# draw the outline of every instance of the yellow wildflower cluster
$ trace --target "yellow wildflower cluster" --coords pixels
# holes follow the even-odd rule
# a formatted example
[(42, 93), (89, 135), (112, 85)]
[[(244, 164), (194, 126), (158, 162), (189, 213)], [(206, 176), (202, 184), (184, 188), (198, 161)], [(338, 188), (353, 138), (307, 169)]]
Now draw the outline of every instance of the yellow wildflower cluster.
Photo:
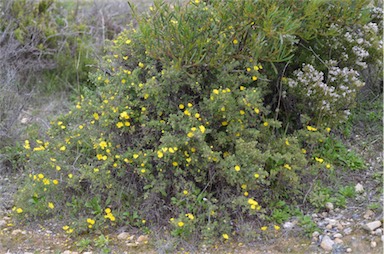
[(91, 219), (92, 218), (87, 218), (87, 220), (86, 220), (88, 224), (88, 228), (90, 228), (91, 229), (95, 223), (95, 220)]
[(248, 204), (249, 204), (251, 209), (254, 210), (255, 210), (259, 211), (261, 208), (261, 207), (258, 203), (258, 202), (251, 198), (248, 199)]
[(110, 208), (106, 208), (105, 211), (106, 215), (103, 217), (109, 219), (111, 221), (115, 221), (115, 218), (113, 214), (112, 213)]

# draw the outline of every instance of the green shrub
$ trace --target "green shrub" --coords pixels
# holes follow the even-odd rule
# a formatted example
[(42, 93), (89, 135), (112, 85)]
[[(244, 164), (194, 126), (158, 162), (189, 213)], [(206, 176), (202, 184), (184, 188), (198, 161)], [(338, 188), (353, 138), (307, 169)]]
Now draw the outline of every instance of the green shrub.
[[(24, 144), (31, 172), (17, 196), (15, 210), (20, 216), (32, 219), (50, 216), (61, 216), (73, 219), (64, 229), (67, 233), (88, 231), (126, 223), (138, 227), (145, 228), (154, 224), (167, 225), (173, 235), (184, 239), (222, 237), (224, 241), (230, 238), (237, 219), (253, 220), (258, 219), (265, 220), (271, 204), (283, 200), (288, 203), (301, 201), (306, 191), (305, 181), (312, 174), (326, 173), (333, 169), (332, 162), (316, 153), (335, 123), (333, 111), (319, 111), (298, 106), (309, 98), (295, 90), (299, 86), (305, 89), (318, 83), (306, 83), (298, 79), (300, 66), (320, 66), (324, 72), (338, 67), (323, 50), (323, 44), (337, 35), (342, 36), (343, 31), (332, 28), (331, 23), (343, 24), (346, 28), (369, 23), (369, 13), (360, 0), (351, 7), (348, 2), (320, 1), (211, 1), (207, 3), (195, 0), (185, 5), (172, 6), (156, 1), (148, 16), (138, 17), (138, 28), (124, 31), (111, 44), (101, 69), (106, 70), (89, 74), (96, 87), (95, 91), (87, 90), (70, 112), (52, 121), (47, 141), (31, 140)], [(333, 101), (324, 95), (322, 99), (339, 108), (343, 100), (347, 104), (356, 91), (356, 83), (344, 83), (352, 91), (347, 98)], [(291, 90), (282, 80), (283, 76), (297, 83)], [(324, 80), (330, 88), (338, 84)], [(276, 215), (280, 222), (286, 215)], [(287, 102), (296, 97), (297, 104)], [(322, 65), (327, 60), (332, 66)], [(316, 60), (320, 54), (324, 61)]]

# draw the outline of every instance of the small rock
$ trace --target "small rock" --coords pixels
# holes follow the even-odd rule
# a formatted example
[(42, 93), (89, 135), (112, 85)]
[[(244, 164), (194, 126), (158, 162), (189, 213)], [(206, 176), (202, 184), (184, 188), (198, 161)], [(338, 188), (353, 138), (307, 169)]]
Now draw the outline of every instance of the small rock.
[(339, 238), (335, 238), (334, 241), (336, 244), (340, 244), (343, 243), (343, 240)]
[(345, 228), (343, 231), (345, 235), (348, 235), (352, 233), (352, 228), (348, 227), (349, 228)]
[(136, 243), (127, 243), (126, 246), (131, 247), (135, 247), (139, 245)]
[(332, 229), (333, 225), (332, 224), (328, 224), (326, 227), (326, 229), (330, 229), (328, 230)]
[(321, 234), (317, 231), (314, 231), (312, 235), (312, 237), (317, 237)]
[(324, 212), (321, 214), (323, 218), (327, 217), (328, 215), (328, 213), (326, 212)]
[(22, 234), (22, 230), (18, 229), (16, 229), (12, 231), (11, 234), (12, 235)]
[(62, 253), (63, 254), (69, 254), (73, 253), (69, 250), (67, 250)]
[(381, 226), (381, 221), (377, 220), (377, 221), (370, 222), (364, 225), (363, 228), (367, 230), (368, 231), (373, 231)]
[(288, 229), (292, 229), (294, 227), (294, 223), (290, 222), (286, 222), (283, 224), (283, 228)]
[(338, 212), (336, 213), (340, 212), (340, 208), (336, 208), (335, 211), (336, 212)]
[(93, 254), (93, 252), (84, 252), (81, 254)]
[(335, 226), (337, 226), (337, 229), (341, 231), (341, 229), (342, 231), (344, 227), (343, 226), (341, 223), (339, 223)]
[(347, 248), (346, 251), (347, 253), (351, 253), (352, 251), (352, 249), (351, 248)]
[(371, 210), (367, 210), (364, 215), (363, 214), (364, 219), (369, 219), (375, 215), (375, 213)]
[(379, 228), (374, 231), (375, 235), (381, 236), (383, 234), (383, 230), (380, 228)]
[(137, 239), (137, 243), (143, 243), (148, 242), (149, 239), (147, 235), (140, 235)]
[(322, 248), (327, 251), (331, 251), (333, 249), (334, 241), (333, 242), (329, 236), (325, 236), (322, 238), (321, 245), (320, 243), (321, 248)]
[(340, 233), (337, 233), (332, 236), (335, 238), (341, 238), (344, 236)]
[(364, 192), (364, 188), (362, 184), (358, 183), (359, 184), (356, 184), (355, 188), (355, 192), (358, 193), (363, 193)]
[(125, 232), (120, 233), (117, 237), (117, 239), (122, 240), (127, 240), (129, 237), (130, 236), (129, 233)]
[(6, 216), (2, 218), (4, 219), (3, 220), (7, 221), (11, 220), (11, 218), (7, 216)]
[(384, 242), (384, 235), (381, 236), (381, 241)]
[(328, 211), (332, 211), (334, 208), (334, 207), (333, 203), (329, 202), (328, 201), (325, 205), (325, 207)]
[(378, 244), (374, 241), (370, 241), (372, 242), (370, 244), (371, 248), (375, 248), (377, 245)]
[(2, 227), (6, 226), (7, 222), (4, 220), (0, 220), (0, 227)]
[(318, 218), (318, 214), (315, 213), (310, 216), (313, 218)]

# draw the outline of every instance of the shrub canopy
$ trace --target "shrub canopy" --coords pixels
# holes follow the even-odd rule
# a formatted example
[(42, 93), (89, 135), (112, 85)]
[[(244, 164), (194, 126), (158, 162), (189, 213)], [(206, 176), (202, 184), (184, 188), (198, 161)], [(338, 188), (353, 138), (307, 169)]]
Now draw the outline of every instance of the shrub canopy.
[[(382, 46), (378, 33), (382, 28), (373, 9), (367, 7), (367, 1), (300, 1), (296, 0), (226, 1), (195, 1), (172, 6), (156, 0), (147, 15), (137, 16), (138, 27), (125, 30), (111, 42), (101, 70), (90, 74), (90, 78), (97, 87), (96, 91), (87, 91), (69, 113), (54, 120), (45, 141), (36, 140), (26, 141), (24, 145), (31, 173), (19, 195), (15, 209), (21, 207), (26, 215), (36, 217), (59, 213), (76, 219), (71, 226), (78, 232), (90, 230), (85, 219), (92, 217), (96, 222), (93, 228), (102, 227), (108, 224), (128, 224), (140, 227), (149, 224), (170, 224), (173, 234), (186, 238), (195, 235), (205, 238), (231, 232), (238, 219), (264, 220), (269, 213), (269, 205), (275, 201), (301, 202), (305, 194), (307, 181), (315, 174), (323, 174), (335, 169), (331, 162), (319, 155), (318, 148), (331, 129), (347, 115), (356, 93), (363, 83), (356, 72), (365, 64), (376, 61)], [(47, 207), (48, 202), (54, 202), (60, 211)]]

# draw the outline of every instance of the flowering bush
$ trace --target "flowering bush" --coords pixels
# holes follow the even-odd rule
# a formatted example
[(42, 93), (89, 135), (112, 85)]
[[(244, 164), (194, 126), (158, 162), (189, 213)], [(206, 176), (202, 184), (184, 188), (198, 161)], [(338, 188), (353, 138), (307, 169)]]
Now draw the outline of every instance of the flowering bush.
[[(269, 203), (282, 199), (288, 202), (303, 199), (306, 175), (333, 170), (332, 162), (320, 157), (317, 149), (330, 131), (330, 126), (339, 115), (340, 107), (347, 111), (353, 100), (353, 95), (361, 85), (356, 70), (324, 58), (324, 65), (316, 61), (318, 36), (329, 40), (333, 35), (320, 33), (327, 26), (318, 20), (318, 13), (326, 21), (330, 17), (348, 25), (357, 22), (350, 19), (350, 11), (356, 18), (365, 10), (363, 5), (352, 10), (347, 6), (327, 2), (291, 1), (260, 1), (256, 4), (246, 1), (211, 1), (207, 3), (195, 0), (184, 6), (171, 6), (158, 2), (151, 8), (149, 16), (138, 17), (138, 28), (124, 31), (111, 44), (100, 72), (91, 73), (90, 78), (97, 87), (96, 91), (86, 91), (70, 112), (53, 121), (46, 141), (25, 141), (24, 145), (31, 172), (23, 188), (19, 192), (15, 209), (22, 209), (21, 216), (38, 217), (57, 214), (77, 218), (72, 225), (64, 226), (67, 233), (87, 231), (125, 223), (140, 227), (155, 224), (169, 225), (173, 234), (186, 239), (196, 235), (207, 240), (213, 236), (229, 240), (238, 219), (264, 220), (270, 212)], [(275, 101), (294, 97), (298, 100), (292, 112)], [(288, 114), (306, 115), (299, 126)], [(283, 6), (293, 3), (298, 9), (294, 11)], [(314, 47), (312, 51), (301, 45), (305, 41)], [(279, 85), (278, 98), (274, 94), (277, 80)], [(309, 62), (300, 62), (305, 54)], [(280, 83), (282, 75), (290, 78)], [(328, 71), (328, 78), (324, 78), (324, 70)], [(329, 10), (323, 14), (318, 9)], [(307, 15), (301, 18), (301, 11)], [(260, 233), (268, 228), (263, 226)]]

